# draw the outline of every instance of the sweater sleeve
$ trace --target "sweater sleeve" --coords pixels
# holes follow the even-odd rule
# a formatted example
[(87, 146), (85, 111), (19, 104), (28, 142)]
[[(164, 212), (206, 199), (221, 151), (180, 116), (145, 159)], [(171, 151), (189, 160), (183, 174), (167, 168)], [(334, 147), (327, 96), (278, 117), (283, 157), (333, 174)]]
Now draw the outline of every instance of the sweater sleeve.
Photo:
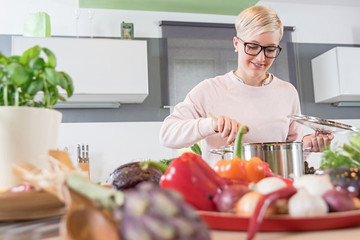
[(197, 97), (199, 93), (195, 89), (190, 92), (187, 96), (184, 101), (176, 105), (174, 109), (174, 112), (165, 119), (160, 130), (160, 144), (166, 147), (178, 149), (184, 147), (188, 147), (210, 135), (215, 134), (215, 132), (212, 127), (212, 120), (203, 109), (201, 105), (196, 103)]
[[(298, 141), (302, 141), (302, 138), (304, 134), (302, 125), (292, 120), (290, 120), (289, 130), (288, 135), (286, 140), (287, 142)], [(293, 86), (293, 102), (292, 111), (291, 115), (296, 114), (298, 115), (301, 114), (300, 102), (297, 91)]]

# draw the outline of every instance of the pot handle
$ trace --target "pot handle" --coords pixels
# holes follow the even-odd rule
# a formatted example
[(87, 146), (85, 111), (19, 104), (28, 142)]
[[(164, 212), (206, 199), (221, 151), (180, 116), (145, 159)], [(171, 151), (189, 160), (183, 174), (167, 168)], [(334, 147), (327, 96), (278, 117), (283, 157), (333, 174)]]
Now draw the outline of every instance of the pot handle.
[(210, 153), (222, 155), (225, 153), (225, 149), (218, 148), (220, 149), (212, 149), (208, 150), (210, 151)]

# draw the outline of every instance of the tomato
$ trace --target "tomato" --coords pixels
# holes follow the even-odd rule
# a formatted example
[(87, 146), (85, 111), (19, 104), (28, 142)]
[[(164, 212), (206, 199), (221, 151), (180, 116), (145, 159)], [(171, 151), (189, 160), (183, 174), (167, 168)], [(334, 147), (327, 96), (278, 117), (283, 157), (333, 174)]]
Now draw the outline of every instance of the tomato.
[(243, 162), (245, 162), (245, 166), (247, 177), (248, 180), (250, 181), (257, 182), (266, 177), (266, 167), (264, 163), (260, 158), (256, 157), (253, 157), (249, 160)]
[(227, 160), (226, 159), (222, 159), (216, 162), (214, 169), (221, 177), (228, 178), (232, 178), (247, 179), (246, 176), (247, 176), (245, 166), (245, 162), (241, 159), (237, 157), (235, 157), (235, 158)]

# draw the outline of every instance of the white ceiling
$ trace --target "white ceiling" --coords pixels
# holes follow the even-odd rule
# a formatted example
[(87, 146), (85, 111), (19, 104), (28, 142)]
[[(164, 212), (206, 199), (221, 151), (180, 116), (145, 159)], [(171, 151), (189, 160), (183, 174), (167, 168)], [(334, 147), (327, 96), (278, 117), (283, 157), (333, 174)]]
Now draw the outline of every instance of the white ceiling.
[(290, 3), (307, 4), (326, 5), (333, 5), (352, 6), (360, 6), (360, 0), (260, 0), (260, 2), (277, 2)]

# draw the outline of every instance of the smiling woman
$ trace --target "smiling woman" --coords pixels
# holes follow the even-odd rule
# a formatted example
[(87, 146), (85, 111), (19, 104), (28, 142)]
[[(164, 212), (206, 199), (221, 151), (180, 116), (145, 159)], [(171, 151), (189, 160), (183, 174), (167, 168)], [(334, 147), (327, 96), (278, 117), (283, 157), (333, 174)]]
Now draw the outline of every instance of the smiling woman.
[(199, 0), (195, 1), (191, 0), (173, 0), (171, 1), (165, 0), (104, 0), (100, 1), (94, 0), (79, 0), (79, 6), (82, 8), (99, 8), (114, 9), (133, 10), (154, 11), (173, 12), (196, 13), (218, 14), (227, 15), (237, 15), (239, 10), (255, 5), (259, 0), (249, 0), (245, 1), (231, 0), (226, 1), (216, 0), (211, 1), (205, 0)]
[[(284, 142), (301, 141), (303, 135), (302, 128), (287, 117), (293, 112), (301, 113), (299, 97), (296, 88), (287, 81), (281, 80), (269, 70), (279, 53), (280, 49), (280, 41), (283, 35), (283, 26), (276, 12), (266, 6), (253, 6), (241, 12), (235, 21), (236, 35), (230, 36), (224, 45), (230, 46), (237, 62), (236, 66), (231, 66), (229, 70), (214, 77), (204, 79), (198, 78), (196, 79), (202, 81), (190, 90), (182, 102), (176, 104), (173, 112), (165, 119), (160, 132), (160, 143), (169, 148), (185, 148), (203, 139), (202, 146), (203, 157), (212, 167), (220, 157), (209, 154), (210, 149), (232, 144), (241, 125), (249, 125), (250, 132), (244, 138), (244, 143), (271, 142)], [(204, 55), (209, 53), (202, 43), (201, 46), (196, 48), (192, 44), (189, 48), (195, 58), (205, 60), (208, 64), (208, 69), (216, 69), (215, 61), (211, 62), (208, 57), (201, 57), (201, 49)], [(186, 69), (183, 74), (175, 75), (175, 83), (182, 87), (185, 81), (177, 81), (192, 72)], [(320, 151), (325, 143), (313, 141), (312, 146), (316, 146), (313, 151)], [(185, 66), (194, 73), (200, 72), (200, 70), (191, 63)], [(253, 52), (244, 45), (258, 46), (257, 50)], [(309, 145), (311, 136), (303, 137), (303, 141)], [(174, 62), (179, 63), (181, 55), (174, 55)], [(216, 120), (209, 115), (210, 111), (217, 116)], [(181, 62), (173, 69), (177, 69), (184, 64)], [(275, 49), (275, 54), (268, 50)], [(172, 75), (169, 67), (169, 77)]]

